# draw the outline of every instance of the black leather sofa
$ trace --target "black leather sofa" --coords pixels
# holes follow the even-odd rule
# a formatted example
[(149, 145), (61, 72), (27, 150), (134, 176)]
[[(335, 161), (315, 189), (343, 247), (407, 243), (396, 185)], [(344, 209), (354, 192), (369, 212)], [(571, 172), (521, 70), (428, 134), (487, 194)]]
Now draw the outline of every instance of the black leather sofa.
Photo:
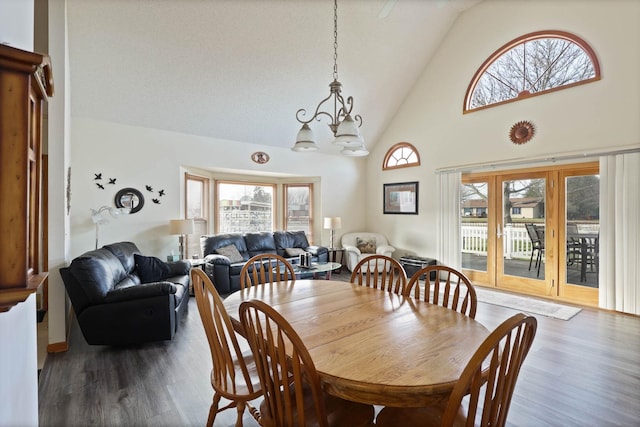
[(84, 253), (73, 260), (69, 267), (61, 268), (60, 272), (77, 318), (78, 323), (87, 343), (93, 345), (123, 345), (172, 339), (177, 330), (182, 317), (188, 309), (190, 276), (189, 272), (191, 267), (188, 262), (165, 263), (157, 258), (143, 256), (133, 242), (121, 242), (103, 246), (102, 248)]
[[(219, 293), (225, 295), (240, 289), (240, 272), (245, 263), (253, 256), (264, 253), (275, 253), (284, 257), (294, 264), (298, 263), (299, 255), (301, 251), (312, 253), (312, 262), (328, 262), (328, 248), (321, 246), (310, 246), (304, 231), (276, 231), (270, 232), (235, 233), (201, 236), (201, 246), (204, 259), (203, 269), (211, 279)], [(223, 254), (230, 245), (235, 246), (238, 253), (235, 259)]]

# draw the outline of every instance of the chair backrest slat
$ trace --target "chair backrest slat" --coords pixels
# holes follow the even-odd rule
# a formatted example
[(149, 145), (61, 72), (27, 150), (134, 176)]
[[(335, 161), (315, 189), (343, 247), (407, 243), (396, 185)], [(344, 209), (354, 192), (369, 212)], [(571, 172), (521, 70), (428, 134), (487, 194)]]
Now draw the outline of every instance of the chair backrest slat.
[(350, 281), (355, 284), (391, 292), (398, 294), (402, 294), (406, 286), (407, 279), (405, 270), (398, 261), (388, 256), (377, 254), (372, 255), (360, 260), (353, 270)]
[(478, 348), (466, 366), (453, 389), (442, 417), (441, 426), (452, 426), (459, 415), (459, 411), (465, 396), (469, 396), (466, 407), (467, 417), (466, 426), (478, 425), (482, 426), (503, 427), (506, 423), (507, 416), (518, 376), (523, 363), (531, 347), (537, 328), (537, 321), (534, 317), (519, 313), (506, 320), (493, 331)]
[[(430, 265), (415, 272), (410, 279), (405, 289), (404, 295), (449, 308), (464, 314), (474, 319), (477, 307), (477, 298), (475, 290), (469, 279), (461, 272), (448, 266), (440, 265)], [(425, 278), (423, 287), (420, 282), (422, 277), (426, 277)]]
[(240, 288), (244, 289), (255, 285), (267, 283), (278, 283), (291, 281), (295, 281), (295, 273), (292, 264), (285, 258), (279, 255), (270, 253), (255, 255), (247, 261), (241, 270), (240, 275)]
[[(327, 414), (320, 380), (313, 361), (300, 337), (286, 320), (280, 314), (267, 304), (259, 300), (243, 301), (240, 306), (240, 319), (254, 355), (268, 413), (262, 413), (263, 417), (282, 427), (289, 427), (307, 425), (308, 418), (317, 420), (317, 425), (324, 427), (328, 426)], [(306, 405), (310, 393), (312, 405)]]
[(210, 279), (203, 270), (193, 268), (190, 273), (198, 310), (203, 324), (208, 341), (213, 364), (212, 373), (212, 385), (218, 392), (230, 395), (237, 394), (240, 389), (246, 390), (250, 393), (259, 395), (260, 390), (254, 387), (232, 324), (222, 300)]

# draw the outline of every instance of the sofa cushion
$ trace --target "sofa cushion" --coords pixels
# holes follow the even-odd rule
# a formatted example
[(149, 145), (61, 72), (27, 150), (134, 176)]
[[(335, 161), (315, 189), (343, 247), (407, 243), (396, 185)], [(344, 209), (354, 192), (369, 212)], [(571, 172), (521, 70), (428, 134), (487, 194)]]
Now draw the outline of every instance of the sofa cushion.
[(231, 263), (241, 262), (245, 260), (240, 253), (235, 245), (232, 244), (230, 245), (218, 248), (214, 251), (219, 254), (225, 256), (229, 259)]
[(127, 273), (131, 273), (136, 267), (134, 258), (133, 254), (140, 254), (138, 247), (132, 242), (119, 242), (121, 243), (116, 243), (105, 245), (102, 247), (108, 250), (116, 256), (120, 261), (127, 272)]
[(284, 250), (287, 248), (299, 248), (306, 249), (309, 245), (306, 235), (304, 231), (275, 231), (273, 234), (274, 239), (276, 244), (276, 248)]
[(233, 244), (241, 254), (245, 255), (247, 252), (247, 248), (245, 243), (244, 236), (240, 233), (225, 233), (227, 234), (209, 235), (205, 235), (201, 236), (201, 244), (203, 256), (216, 253), (216, 249)]
[(285, 248), (285, 254), (289, 257), (296, 257), (300, 255), (305, 253), (305, 250), (301, 248)]
[(358, 237), (356, 239), (356, 246), (360, 251), (362, 253), (372, 253), (372, 254), (376, 253), (376, 242), (375, 238), (365, 239)]
[(253, 233), (246, 233), (244, 237), (246, 245), (248, 251), (250, 256), (254, 256), (258, 254), (267, 253), (276, 253), (276, 244), (274, 238), (273, 232), (255, 232)]
[(146, 256), (135, 254), (135, 262), (138, 274), (140, 277), (142, 283), (158, 282), (171, 275), (171, 269), (168, 264), (156, 257)]

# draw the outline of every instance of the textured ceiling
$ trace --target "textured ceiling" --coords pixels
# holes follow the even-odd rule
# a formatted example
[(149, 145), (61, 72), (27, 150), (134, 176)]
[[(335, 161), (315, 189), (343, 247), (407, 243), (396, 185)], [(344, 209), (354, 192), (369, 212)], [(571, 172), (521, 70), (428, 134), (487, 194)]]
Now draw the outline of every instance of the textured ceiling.
[[(300, 126), (294, 116), (301, 107), (313, 112), (318, 103), (328, 95), (333, 69), (333, 2), (329, 0), (68, 0), (68, 26), (70, 61), (72, 115), (229, 140), (290, 148)], [(362, 115), (363, 125), (360, 129), (368, 148), (372, 147), (393, 116), (459, 13), (480, 0), (341, 0), (338, 4), (338, 72), (344, 95), (354, 97), (354, 113)], [(338, 152), (330, 143), (331, 134), (324, 122), (311, 124), (320, 146), (326, 152)]]

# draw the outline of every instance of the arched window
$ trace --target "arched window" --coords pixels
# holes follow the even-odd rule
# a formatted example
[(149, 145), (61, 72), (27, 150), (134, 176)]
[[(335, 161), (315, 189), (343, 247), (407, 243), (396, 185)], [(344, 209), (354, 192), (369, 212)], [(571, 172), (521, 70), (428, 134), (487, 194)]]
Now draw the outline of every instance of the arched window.
[(515, 101), (548, 92), (567, 88), (582, 84), (600, 80), (600, 67), (593, 50), (584, 40), (570, 33), (558, 31), (540, 31), (522, 36), (504, 45), (491, 55), (476, 72), (465, 94), (463, 113)]
[(407, 167), (420, 165), (420, 159), (418, 151), (412, 144), (405, 142), (400, 142), (390, 148), (385, 156), (383, 163), (383, 170)]

